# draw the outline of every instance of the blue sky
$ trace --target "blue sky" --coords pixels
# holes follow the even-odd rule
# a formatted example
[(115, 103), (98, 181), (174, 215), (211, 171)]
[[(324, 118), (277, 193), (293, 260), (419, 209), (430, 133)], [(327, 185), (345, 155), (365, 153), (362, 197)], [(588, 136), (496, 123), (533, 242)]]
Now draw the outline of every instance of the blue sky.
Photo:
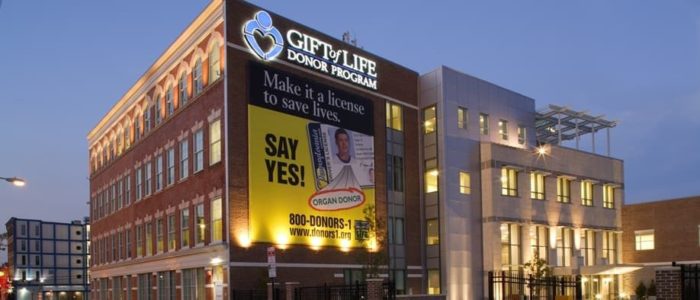
[[(613, 156), (625, 159), (626, 199), (628, 203), (700, 194), (700, 62), (700, 2), (691, 0), (648, 1), (644, 0), (596, 1), (351, 1), (261, 1), (254, 3), (336, 37), (348, 30), (355, 34), (361, 46), (367, 50), (423, 73), (442, 64), (495, 83), (536, 99), (538, 107), (553, 104), (566, 105), (621, 122), (613, 131)], [(171, 1), (160, 0), (138, 1), (46, 1), (2, 0), (0, 8), (0, 139), (0, 176), (20, 176), (29, 179), (27, 187), (20, 189), (0, 183), (0, 222), (14, 216), (64, 221), (80, 218), (88, 213), (87, 133), (200, 11), (209, 2), (205, 0)]]

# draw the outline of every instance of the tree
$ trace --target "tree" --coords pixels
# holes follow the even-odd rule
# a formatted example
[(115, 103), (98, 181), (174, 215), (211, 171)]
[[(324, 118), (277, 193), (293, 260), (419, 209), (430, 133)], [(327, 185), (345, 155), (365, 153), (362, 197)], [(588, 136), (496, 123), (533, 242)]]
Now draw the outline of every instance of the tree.
[(654, 280), (651, 280), (649, 287), (647, 289), (647, 296), (656, 296), (657, 292), (656, 291), (656, 286)]
[(368, 205), (363, 209), (364, 219), (364, 224), (366, 231), (366, 235), (364, 241), (364, 248), (359, 251), (359, 259), (363, 266), (363, 273), (366, 278), (379, 278), (379, 269), (383, 266), (387, 264), (387, 258), (385, 249), (383, 249), (384, 239), (384, 234), (378, 230), (385, 228), (385, 221), (376, 218), (375, 207), (374, 205)]
[(537, 282), (543, 279), (550, 277), (552, 272), (551, 269), (546, 260), (540, 258), (538, 253), (536, 250), (531, 260), (524, 264), (525, 269), (526, 273), (530, 275), (530, 279), (528, 283), (528, 287), (531, 291), (533, 296), (538, 296), (541, 290), (537, 288)]
[(635, 293), (637, 297), (637, 299), (644, 299), (646, 295), (647, 291), (647, 289), (643, 282), (641, 281), (640, 280), (639, 284), (635, 290)]

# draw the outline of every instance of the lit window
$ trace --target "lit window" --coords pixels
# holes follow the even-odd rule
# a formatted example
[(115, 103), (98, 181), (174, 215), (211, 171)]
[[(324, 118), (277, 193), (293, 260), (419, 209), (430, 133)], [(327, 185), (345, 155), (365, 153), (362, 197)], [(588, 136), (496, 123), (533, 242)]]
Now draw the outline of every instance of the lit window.
[(530, 234), (530, 242), (532, 250), (533, 256), (534, 258), (535, 254), (538, 258), (545, 260), (543, 261), (548, 261), (549, 241), (549, 228), (545, 226), (537, 225), (531, 227), (532, 234)]
[(427, 159), (425, 163), (424, 169), (426, 170), (424, 178), (425, 182), (425, 193), (430, 193), (438, 191), (438, 178), (437, 159)]
[(536, 172), (530, 172), (530, 183), (531, 195), (531, 199), (544, 200), (545, 198), (545, 182), (544, 178), (545, 178), (544, 174)]
[(193, 168), (194, 168), (193, 172), (195, 173), (202, 170), (204, 166), (204, 134), (202, 128), (194, 133), (194, 153)]
[(211, 203), (211, 210), (212, 210), (211, 214), (212, 224), (211, 228), (212, 232), (212, 241), (223, 241), (223, 233), (222, 204), (222, 200), (220, 197), (215, 199)]
[(582, 230), (581, 235), (581, 254), (584, 258), (584, 265), (589, 266), (595, 265), (596, 255), (596, 249), (595, 245), (596, 241), (596, 232), (592, 230)]
[(189, 151), (188, 140), (186, 139), (180, 142), (180, 178), (181, 180), (187, 178), (189, 175)]
[(176, 247), (176, 231), (175, 216), (173, 213), (172, 215), (168, 215), (167, 219), (168, 223), (167, 225), (168, 227), (168, 249), (169, 251), (173, 251)]
[(136, 238), (136, 247), (137, 249), (136, 253), (137, 257), (139, 257), (143, 256), (143, 237), (142, 226), (140, 225), (135, 226), (136, 234), (135, 232)]
[(194, 95), (196, 95), (200, 94), (203, 89), (202, 72), (202, 63), (201, 59), (198, 58), (196, 62), (193, 70), (192, 73), (194, 85)]
[(146, 223), (145, 228), (145, 233), (146, 251), (145, 255), (152, 255), (153, 253), (153, 248), (152, 229), (152, 223), (148, 222), (150, 223)]
[(163, 219), (161, 218), (156, 221), (156, 240), (157, 240), (156, 244), (157, 252), (161, 254), (164, 250), (164, 236)]
[(181, 210), (181, 248), (184, 248), (189, 247), (190, 236), (189, 235), (189, 227), (190, 213), (188, 208), (184, 208), (186, 209)]
[(526, 141), (526, 128), (522, 125), (518, 127), (518, 142), (520, 145), (524, 145)]
[(483, 135), (487, 135), (489, 134), (489, 130), (488, 119), (489, 119), (487, 114), (481, 114), (479, 115), (480, 133)]
[(166, 100), (166, 117), (170, 117), (174, 112), (173, 90), (173, 88), (172, 87), (168, 87), (166, 91), (165, 102)]
[(573, 254), (572, 249), (573, 233), (573, 229), (561, 227), (557, 232), (556, 242), (557, 262), (557, 266), (561, 266), (566, 267), (571, 266), (571, 258)]
[(557, 202), (565, 203), (569, 203), (571, 202), (570, 195), (570, 191), (571, 181), (568, 177), (558, 177), (557, 180)]
[(617, 262), (617, 233), (610, 231), (603, 231), (603, 248), (602, 257), (607, 259), (609, 264), (616, 264)]
[(206, 225), (204, 213), (204, 204), (201, 203), (195, 206), (195, 221), (196, 225), (195, 234), (195, 244), (203, 244), (205, 239), (205, 235)]
[(517, 188), (518, 190), (517, 179), (517, 171), (511, 168), (503, 167), (501, 170), (501, 176), (500, 180), (502, 189), (501, 190), (501, 195), (508, 196), (518, 196)]
[(220, 60), (220, 49), (219, 44), (215, 42), (209, 54), (209, 82), (210, 84), (219, 79), (221, 75)]
[(188, 98), (188, 90), (187, 92), (188, 86), (187, 74), (183, 73), (180, 78), (179, 83), (178, 81), (179, 101), (179, 107), (183, 107), (187, 102)]
[(426, 221), (427, 225), (427, 245), (438, 245), (439, 243), (439, 223), (437, 219), (430, 219)]
[(439, 294), (440, 294), (440, 271), (435, 269), (431, 269), (433, 270), (428, 270), (428, 294), (434, 295)]
[(467, 109), (462, 107), (458, 107), (457, 112), (457, 122), (458, 128), (463, 129), (467, 129), (468, 119), (468, 111)]
[(210, 165), (217, 163), (221, 161), (221, 120), (217, 120), (209, 124), (209, 135), (210, 145), (209, 149), (210, 159)]
[(398, 131), (402, 131), (403, 126), (402, 117), (402, 108), (400, 105), (391, 103), (386, 101), (386, 124), (387, 128), (390, 128)]
[(131, 143), (130, 135), (131, 129), (130, 124), (126, 124), (125, 127), (123, 134), (124, 146), (124, 150), (128, 149), (130, 147)]
[(581, 181), (581, 199), (582, 203), (580, 203), (584, 206), (593, 206), (593, 186), (592, 182), (584, 180), (585, 181)]
[(604, 185), (603, 190), (603, 207), (605, 208), (609, 208), (614, 209), (615, 207), (615, 190), (614, 186), (610, 185)]
[(423, 113), (424, 129), (424, 134), (427, 134), (435, 132), (437, 128), (436, 110), (436, 106), (431, 106), (433, 107), (426, 108)]
[(654, 230), (643, 230), (639, 231), (635, 231), (635, 250), (654, 250), (655, 246)]
[(508, 122), (504, 120), (499, 120), (498, 127), (499, 125), (499, 134), (503, 140), (507, 140), (508, 138), (508, 133), (507, 126)]
[(501, 266), (502, 270), (511, 271), (515, 271), (519, 270), (521, 262), (521, 236), (520, 238), (521, 225), (509, 223), (504, 223), (500, 225), (501, 241)]
[(465, 172), (461, 172), (459, 173), (460, 193), (463, 194), (470, 194), (471, 192), (470, 174)]

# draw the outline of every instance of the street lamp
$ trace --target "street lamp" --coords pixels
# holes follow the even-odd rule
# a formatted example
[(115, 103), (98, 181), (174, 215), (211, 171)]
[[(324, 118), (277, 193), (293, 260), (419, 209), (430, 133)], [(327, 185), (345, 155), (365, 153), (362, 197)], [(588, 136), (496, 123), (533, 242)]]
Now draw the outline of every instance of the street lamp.
[(24, 185), (26, 184), (25, 180), (21, 179), (22, 178), (12, 177), (10, 178), (0, 177), (0, 180), (4, 180), (18, 187), (26, 186)]

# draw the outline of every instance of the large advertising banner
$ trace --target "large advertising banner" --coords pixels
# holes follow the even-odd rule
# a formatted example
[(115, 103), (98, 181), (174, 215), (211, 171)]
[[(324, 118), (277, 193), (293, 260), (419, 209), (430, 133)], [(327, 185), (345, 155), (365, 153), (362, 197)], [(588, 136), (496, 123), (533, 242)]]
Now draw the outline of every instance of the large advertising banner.
[(309, 245), (313, 247), (332, 246), (347, 248), (368, 246), (369, 224), (364, 220), (368, 216), (373, 217), (375, 211), (367, 211), (375, 204), (373, 114), (373, 109), (371, 101), (256, 63), (250, 63), (250, 90), (248, 110), (249, 140), (249, 183), (250, 237), (252, 242), (266, 242), (284, 245), (291, 244)]

